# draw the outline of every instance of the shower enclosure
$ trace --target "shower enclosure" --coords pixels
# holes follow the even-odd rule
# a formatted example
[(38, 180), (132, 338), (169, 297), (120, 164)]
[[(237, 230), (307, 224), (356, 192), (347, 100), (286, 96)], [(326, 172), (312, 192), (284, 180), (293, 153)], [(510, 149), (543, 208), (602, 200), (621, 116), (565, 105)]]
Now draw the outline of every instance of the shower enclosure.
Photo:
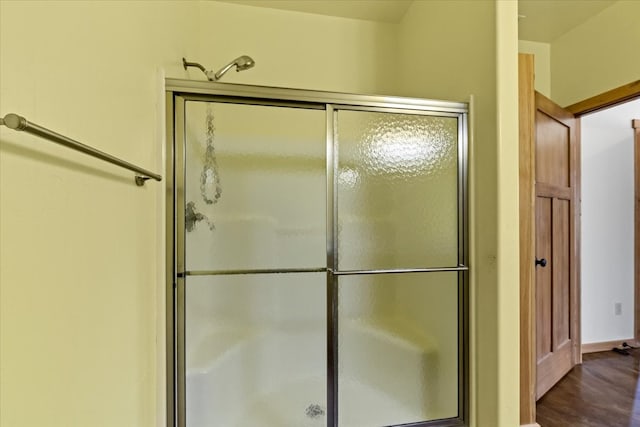
[(354, 427), (464, 425), (467, 418), (467, 170), (467, 104), (406, 98), (370, 96), (169, 79), (167, 83), (168, 168), (167, 219), (167, 299), (169, 424), (181, 427)]

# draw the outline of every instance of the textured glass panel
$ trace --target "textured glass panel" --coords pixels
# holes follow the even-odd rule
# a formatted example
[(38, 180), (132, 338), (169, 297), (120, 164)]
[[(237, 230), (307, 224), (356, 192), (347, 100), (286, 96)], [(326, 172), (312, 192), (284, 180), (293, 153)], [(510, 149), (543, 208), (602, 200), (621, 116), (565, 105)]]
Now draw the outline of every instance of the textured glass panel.
[(419, 273), (339, 276), (339, 407), (340, 427), (365, 427), (393, 425), (454, 417), (458, 416), (458, 272), (441, 273)]
[(224, 276), (187, 276), (186, 295), (185, 359), (186, 363), (186, 420), (189, 427), (217, 426), (226, 427), (324, 427), (326, 423), (326, 276), (323, 272), (302, 274), (242, 275)]
[(338, 147), (338, 265), (341, 270), (433, 267), (438, 266), (454, 266), (458, 264), (457, 159), (457, 118), (339, 110), (337, 114), (336, 138)]
[(190, 270), (298, 268), (323, 267), (326, 263), (326, 182), (325, 111), (253, 105), (195, 102), (186, 102), (186, 181), (185, 188), (186, 268)]

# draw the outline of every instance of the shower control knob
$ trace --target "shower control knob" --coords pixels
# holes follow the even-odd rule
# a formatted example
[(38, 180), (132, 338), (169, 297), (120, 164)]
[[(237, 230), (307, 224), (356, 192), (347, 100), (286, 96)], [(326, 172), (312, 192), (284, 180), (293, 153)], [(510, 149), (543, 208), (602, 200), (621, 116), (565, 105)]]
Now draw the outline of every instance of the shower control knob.
[(539, 259), (536, 258), (535, 263), (536, 266), (540, 265), (542, 267), (546, 267), (547, 264), (547, 260), (545, 258)]

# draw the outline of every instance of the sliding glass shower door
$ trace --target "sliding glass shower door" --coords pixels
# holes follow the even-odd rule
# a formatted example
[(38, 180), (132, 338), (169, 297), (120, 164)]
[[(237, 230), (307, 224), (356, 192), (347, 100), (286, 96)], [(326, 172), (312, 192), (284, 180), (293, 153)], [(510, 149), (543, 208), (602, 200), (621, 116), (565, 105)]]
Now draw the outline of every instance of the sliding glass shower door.
[(466, 403), (465, 339), (466, 257), (466, 104), (217, 84), (211, 84), (194, 92), (171, 90), (168, 94), (173, 138), (168, 161), (174, 173), (168, 211), (171, 220), (168, 295), (175, 307), (170, 312), (170, 421), (181, 427), (356, 427), (464, 425)]
[(458, 416), (459, 374), (459, 316), (460, 268), (462, 258), (459, 223), (459, 122), (457, 117), (365, 111), (342, 108), (335, 111), (336, 194), (335, 201), (336, 234), (335, 273), (337, 281), (338, 326), (339, 426), (387, 426), (450, 418)]
[(186, 425), (191, 426), (290, 426), (321, 425), (326, 407), (326, 278), (326, 196), (326, 163), (324, 110), (214, 102), (186, 101), (185, 106), (185, 272), (185, 371)]

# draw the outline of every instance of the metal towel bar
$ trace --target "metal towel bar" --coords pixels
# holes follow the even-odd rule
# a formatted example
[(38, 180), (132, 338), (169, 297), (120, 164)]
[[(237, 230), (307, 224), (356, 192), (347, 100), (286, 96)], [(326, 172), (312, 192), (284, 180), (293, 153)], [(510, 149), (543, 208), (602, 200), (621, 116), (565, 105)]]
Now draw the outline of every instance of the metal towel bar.
[(69, 138), (30, 122), (25, 118), (16, 114), (11, 113), (4, 116), (4, 118), (0, 118), (0, 124), (17, 131), (23, 131), (49, 140), (105, 161), (127, 169), (136, 173), (135, 180), (136, 185), (143, 186), (146, 180), (151, 179), (158, 181), (162, 180), (161, 175), (156, 174), (96, 149)]

